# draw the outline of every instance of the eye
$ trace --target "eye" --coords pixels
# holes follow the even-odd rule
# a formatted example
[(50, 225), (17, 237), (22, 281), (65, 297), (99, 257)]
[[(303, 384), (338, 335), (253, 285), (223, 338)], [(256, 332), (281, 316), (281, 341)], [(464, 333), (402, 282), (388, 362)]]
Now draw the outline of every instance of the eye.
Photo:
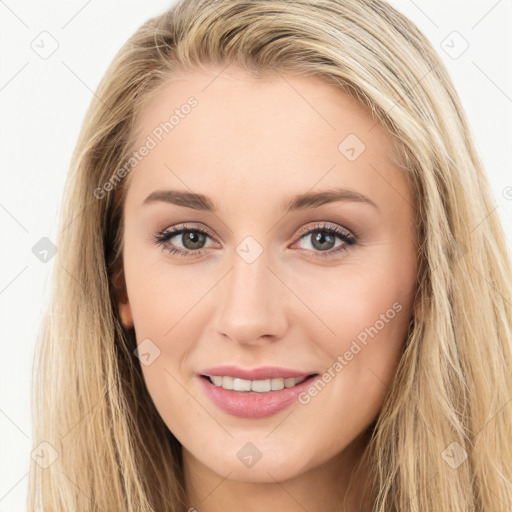
[[(348, 250), (349, 246), (356, 244), (357, 240), (356, 236), (345, 230), (333, 225), (322, 223), (308, 229), (305, 233), (300, 236), (300, 240), (305, 240), (315, 253), (322, 258), (331, 257), (339, 254), (344, 251)], [(336, 246), (336, 239), (341, 241)]]
[[(173, 226), (157, 233), (153, 240), (154, 244), (161, 245), (163, 249), (171, 254), (176, 254), (180, 256), (186, 256), (202, 254), (207, 239), (211, 237), (207, 231), (191, 226), (182, 225), (178, 226)], [(175, 238), (183, 247), (177, 247), (173, 244), (168, 243)]]
[[(171, 227), (157, 233), (153, 238), (153, 243), (162, 246), (163, 250), (169, 253), (184, 257), (197, 256), (207, 252), (206, 241), (213, 239), (209, 231), (189, 225), (184, 224)], [(357, 243), (357, 237), (351, 233), (335, 225), (321, 223), (311, 228), (302, 230), (300, 236), (299, 241), (305, 240), (310, 243), (312, 249), (306, 248), (306, 251), (316, 253), (313, 257), (317, 256), (324, 257), (329, 257), (334, 256), (348, 249), (348, 247)], [(176, 247), (176, 241), (183, 247)], [(336, 246), (336, 239), (340, 242)], [(171, 244), (173, 239), (177, 240)]]

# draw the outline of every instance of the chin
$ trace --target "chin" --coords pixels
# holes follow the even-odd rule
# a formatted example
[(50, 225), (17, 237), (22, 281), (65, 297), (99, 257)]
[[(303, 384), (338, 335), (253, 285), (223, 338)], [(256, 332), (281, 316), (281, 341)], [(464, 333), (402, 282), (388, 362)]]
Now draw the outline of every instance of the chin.
[(201, 460), (202, 463), (221, 476), (227, 476), (231, 480), (250, 483), (275, 483), (275, 481), (283, 481), (291, 479), (308, 470), (311, 463), (311, 458), (301, 454), (301, 450), (297, 447), (287, 450), (281, 446), (273, 445), (267, 442), (267, 446), (263, 447), (261, 442), (258, 446), (262, 449), (258, 449), (248, 440), (242, 444), (236, 443), (236, 449), (232, 450), (227, 449), (221, 454), (213, 452), (208, 460)]

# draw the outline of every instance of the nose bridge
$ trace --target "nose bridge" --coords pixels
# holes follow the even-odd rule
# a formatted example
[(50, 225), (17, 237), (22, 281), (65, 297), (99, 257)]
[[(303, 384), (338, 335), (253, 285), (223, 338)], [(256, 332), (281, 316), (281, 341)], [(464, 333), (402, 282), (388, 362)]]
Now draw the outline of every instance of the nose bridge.
[(282, 292), (279, 288), (280, 282), (268, 267), (269, 262), (265, 252), (261, 253), (256, 259), (248, 258), (243, 251), (243, 243), (233, 258), (232, 270), (223, 282), (222, 291), (218, 308), (216, 328), (219, 333), (227, 336), (241, 343), (255, 343), (263, 337), (280, 337), (286, 321), (282, 300), (279, 299)]

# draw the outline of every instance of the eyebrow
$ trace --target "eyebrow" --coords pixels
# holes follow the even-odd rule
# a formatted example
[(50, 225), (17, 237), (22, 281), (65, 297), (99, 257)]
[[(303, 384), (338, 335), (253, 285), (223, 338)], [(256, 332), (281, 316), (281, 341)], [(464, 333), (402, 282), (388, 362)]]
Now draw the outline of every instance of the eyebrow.
[[(368, 197), (358, 192), (349, 189), (339, 188), (317, 192), (309, 192), (297, 195), (282, 203), (281, 208), (283, 213), (311, 208), (316, 208), (326, 204), (342, 201), (353, 202), (357, 202), (370, 205), (379, 210), (378, 206)], [(184, 191), (172, 190), (158, 190), (153, 192), (144, 200), (143, 205), (159, 202), (167, 203), (202, 211), (214, 212), (218, 209), (213, 201), (207, 196), (202, 194)]]

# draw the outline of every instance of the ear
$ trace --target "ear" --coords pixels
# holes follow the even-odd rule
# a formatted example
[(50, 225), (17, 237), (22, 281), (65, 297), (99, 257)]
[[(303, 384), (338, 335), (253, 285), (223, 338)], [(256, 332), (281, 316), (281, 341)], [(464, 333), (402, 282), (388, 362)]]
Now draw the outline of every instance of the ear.
[(419, 323), (423, 323), (426, 321), (428, 314), (425, 302), (424, 300), (418, 300), (414, 307), (413, 314), (414, 319)]
[(131, 308), (128, 300), (125, 302), (119, 302), (118, 306), (119, 310), (120, 319), (122, 324), (125, 329), (129, 329), (133, 327), (133, 318)]
[(118, 311), (121, 323), (125, 329), (130, 329), (134, 326), (131, 308), (127, 294), (126, 285), (124, 275), (124, 269), (121, 267), (114, 275), (112, 282), (114, 289), (114, 293), (117, 300)]

